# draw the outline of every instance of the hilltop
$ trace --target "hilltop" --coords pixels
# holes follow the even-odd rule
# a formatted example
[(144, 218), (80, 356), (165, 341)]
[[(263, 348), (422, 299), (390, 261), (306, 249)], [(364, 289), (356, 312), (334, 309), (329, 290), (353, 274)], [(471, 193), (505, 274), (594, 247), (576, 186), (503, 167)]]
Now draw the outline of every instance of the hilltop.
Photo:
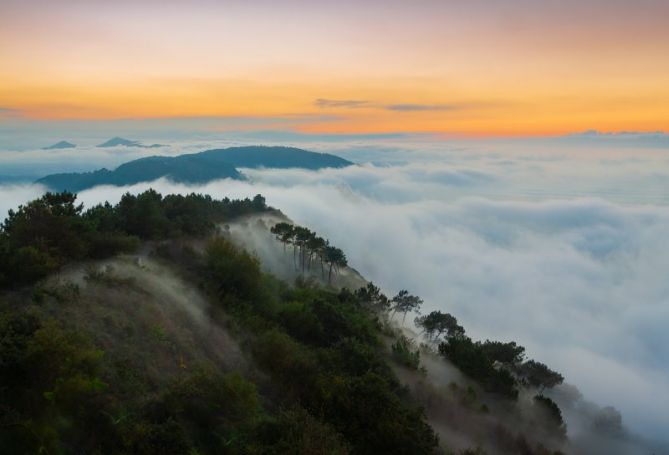
[[(83, 210), (71, 193), (48, 194), (12, 212), (0, 230), (0, 383), (0, 445), (10, 453), (131, 453), (146, 454), (219, 453), (374, 454), (378, 453), (449, 454), (517, 453), (551, 455), (569, 446), (561, 410), (546, 392), (562, 381), (562, 376), (542, 364), (525, 358), (524, 348), (513, 342), (473, 341), (453, 315), (435, 311), (415, 319), (425, 336), (412, 335), (404, 319), (421, 308), (422, 299), (403, 290), (391, 299), (349, 267), (344, 252), (308, 228), (294, 224), (279, 211), (267, 206), (262, 196), (243, 200), (217, 200), (197, 194), (163, 196), (151, 190), (136, 196), (127, 193), (117, 205), (103, 204)], [(603, 431), (615, 431), (615, 414)]]
[(221, 178), (244, 179), (238, 168), (300, 168), (314, 170), (325, 168), (336, 168), (348, 166), (354, 163), (331, 154), (317, 153), (290, 147), (247, 146), (222, 149), (214, 149), (192, 154), (186, 154), (173, 157), (163, 156), (154, 156), (135, 160), (123, 164), (114, 170), (102, 169), (90, 172), (51, 174), (36, 181), (54, 191), (65, 191), (78, 192), (99, 185), (111, 185), (120, 186), (152, 181), (165, 176), (174, 182), (189, 183), (203, 183)]

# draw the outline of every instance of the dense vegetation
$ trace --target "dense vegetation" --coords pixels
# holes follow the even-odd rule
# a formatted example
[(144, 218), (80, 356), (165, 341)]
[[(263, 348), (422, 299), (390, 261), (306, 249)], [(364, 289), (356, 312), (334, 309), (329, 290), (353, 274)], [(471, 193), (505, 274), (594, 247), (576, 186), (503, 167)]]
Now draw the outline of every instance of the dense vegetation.
[(203, 236), (214, 232), (217, 224), (244, 214), (255, 213), (268, 210), (264, 198), (258, 195), (252, 200), (214, 200), (208, 196), (192, 194), (187, 196), (171, 195), (164, 197), (151, 189), (136, 196), (129, 194), (124, 195), (118, 205), (102, 204), (83, 211), (83, 205), (76, 205), (76, 196), (71, 193), (49, 193), (9, 213), (0, 230), (0, 286), (18, 286), (36, 281), (70, 262), (85, 259), (101, 259), (120, 252), (134, 251), (141, 240), (157, 240), (187, 236)]
[[(449, 441), (439, 441), (415, 398), (397, 377), (392, 362), (421, 374), (421, 348), (389, 323), (399, 313), (402, 326), (409, 312), (419, 312), (423, 300), (404, 289), (390, 299), (371, 283), (353, 292), (328, 286), (328, 275), (347, 264), (344, 253), (310, 230), (283, 222), (275, 225), (271, 231), (286, 248), (291, 244), (294, 268), (305, 274), (311, 267), (320, 268), (321, 285), (302, 278), (289, 285), (262, 271), (259, 260), (230, 241), (223, 226), (246, 214), (276, 214), (261, 196), (240, 201), (216, 200), (201, 195), (163, 196), (151, 190), (136, 196), (126, 194), (117, 205), (103, 204), (84, 211), (71, 193), (48, 194), (10, 213), (0, 231), (0, 449), (4, 453), (136, 453), (140, 454), (273, 453), (320, 454), (435, 453), (446, 449)], [(451, 314), (434, 312), (415, 320), (430, 345), (488, 391), (512, 402), (520, 388), (540, 389), (534, 401), (558, 436), (565, 432), (559, 407), (540, 392), (562, 381), (562, 377), (538, 362), (524, 360), (524, 348), (513, 343), (473, 342)], [(137, 249), (152, 250), (151, 260), (176, 274), (156, 285), (157, 275), (139, 263), (129, 263), (126, 275), (113, 272), (114, 262), (98, 260)], [(86, 269), (83, 281), (44, 279), (67, 265), (74, 267), (83, 260), (104, 266)], [(182, 299), (183, 308), (173, 308), (166, 301), (174, 291), (170, 283), (180, 281), (193, 287)], [(550, 453), (529, 448), (522, 453)], [(195, 305), (200, 295), (206, 306)]]

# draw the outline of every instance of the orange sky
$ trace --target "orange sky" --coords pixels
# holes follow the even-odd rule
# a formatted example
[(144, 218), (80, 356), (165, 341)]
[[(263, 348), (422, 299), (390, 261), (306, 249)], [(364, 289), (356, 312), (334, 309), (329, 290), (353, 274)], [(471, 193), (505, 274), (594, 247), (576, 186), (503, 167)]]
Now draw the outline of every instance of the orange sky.
[(34, 119), (99, 119), (208, 116), (301, 117), (298, 130), (314, 132), (440, 132), (476, 135), (535, 135), (563, 133), (588, 129), (652, 131), (669, 129), (669, 5), (661, 0), (620, 1), (616, 0), (562, 1), (558, 6), (530, 0), (481, 1), (437, 0), (353, 2), (283, 1), (101, 1), (4, 0), (0, 5), (0, 115)]

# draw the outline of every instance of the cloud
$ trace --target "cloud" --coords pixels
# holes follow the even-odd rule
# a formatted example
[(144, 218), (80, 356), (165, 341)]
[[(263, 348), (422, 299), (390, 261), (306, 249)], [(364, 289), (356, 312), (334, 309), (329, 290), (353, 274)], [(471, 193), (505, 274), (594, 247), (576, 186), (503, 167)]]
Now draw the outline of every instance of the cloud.
[(0, 222), (4, 221), (9, 210), (12, 209), (16, 209), (19, 205), (32, 200), (43, 194), (47, 190), (43, 187), (38, 185), (26, 184), (0, 184), (0, 193), (3, 197), (0, 197)]
[(314, 104), (320, 108), (355, 108), (366, 107), (369, 102), (365, 100), (344, 100), (326, 99), (320, 98), (315, 100)]
[(367, 100), (344, 100), (319, 98), (314, 101), (314, 105), (320, 108), (346, 108), (350, 109), (363, 108), (370, 108), (401, 112), (437, 111), (448, 111), (458, 109), (459, 106), (451, 104), (430, 104), (408, 103), (381, 104), (377, 103), (373, 103)]
[(459, 106), (451, 104), (418, 104), (408, 103), (406, 104), (393, 104), (384, 106), (384, 108), (391, 111), (406, 112), (434, 111), (450, 111), (454, 110), (459, 109)]
[[(471, 145), (465, 148), (417, 140), (389, 150), (383, 145), (368, 149), (365, 156), (380, 160), (390, 155), (395, 164), (383, 166), (364, 165), (316, 172), (300, 170), (245, 170), (250, 181), (219, 181), (196, 187), (177, 185), (165, 180), (126, 188), (99, 187), (81, 193), (79, 198), (89, 206), (102, 200), (118, 201), (125, 191), (138, 192), (152, 185), (163, 194), (201, 192), (217, 197), (248, 197), (260, 193), (297, 222), (309, 226), (345, 250), (352, 265), (391, 294), (404, 287), (425, 298), (425, 312), (436, 308), (455, 314), (473, 337), (517, 341), (526, 347), (529, 355), (557, 369), (591, 401), (616, 407), (632, 430), (650, 437), (660, 437), (669, 424), (669, 332), (665, 331), (669, 318), (669, 286), (665, 271), (669, 269), (669, 202), (661, 180), (650, 178), (668, 159), (657, 150), (634, 151), (635, 160), (625, 160), (630, 151), (601, 151), (523, 149)], [(4, 210), (39, 193), (35, 187), (1, 188)], [(345, 144), (313, 144), (355, 159), (361, 152), (355, 141)], [(621, 160), (615, 167), (601, 163), (603, 158)]]
[(621, 131), (617, 132), (602, 132), (595, 130), (588, 130), (583, 132), (568, 135), (558, 138), (564, 143), (585, 144), (590, 145), (609, 146), (613, 145), (627, 147), (636, 147), (669, 148), (669, 134), (662, 131), (650, 132)]
[(13, 108), (3, 107), (0, 106), (0, 119), (8, 119), (17, 117), (21, 114), (21, 110)]

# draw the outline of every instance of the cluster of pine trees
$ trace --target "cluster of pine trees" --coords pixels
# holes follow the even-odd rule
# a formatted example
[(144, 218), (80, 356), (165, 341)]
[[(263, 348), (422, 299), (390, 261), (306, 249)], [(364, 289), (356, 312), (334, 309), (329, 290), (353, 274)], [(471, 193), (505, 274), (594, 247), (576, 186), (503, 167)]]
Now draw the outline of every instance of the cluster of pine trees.
[[(431, 352), (436, 345), (438, 353), (458, 367), (462, 372), (481, 385), (485, 391), (516, 400), (521, 387), (536, 391), (535, 401), (552, 415), (558, 434), (564, 434), (566, 429), (559, 407), (548, 397), (544, 396), (544, 391), (562, 383), (564, 377), (541, 362), (525, 358), (525, 348), (515, 342), (483, 341), (473, 341), (466, 333), (464, 328), (453, 315), (439, 311), (433, 311), (428, 314), (416, 317), (414, 322), (427, 342), (423, 347)], [(402, 327), (408, 312), (419, 313), (423, 300), (405, 290), (401, 290), (394, 298), (388, 299), (374, 283), (369, 283), (366, 288), (359, 289), (356, 293), (362, 300), (370, 302), (374, 309), (387, 314), (391, 320), (397, 313), (403, 314)], [(420, 369), (420, 350), (414, 341), (401, 334), (392, 346), (393, 352), (398, 360), (404, 365), (414, 369)]]
[(318, 260), (320, 264), (322, 278), (325, 279), (325, 263), (328, 267), (327, 277), (328, 283), (331, 283), (333, 269), (338, 274), (340, 269), (347, 266), (347, 258), (343, 251), (339, 248), (332, 246), (329, 241), (324, 239), (305, 227), (299, 226), (284, 222), (280, 222), (272, 227), (271, 231), (284, 246), (284, 251), (287, 245), (293, 245), (293, 260), (295, 269), (304, 272), (311, 269), (314, 258)]

